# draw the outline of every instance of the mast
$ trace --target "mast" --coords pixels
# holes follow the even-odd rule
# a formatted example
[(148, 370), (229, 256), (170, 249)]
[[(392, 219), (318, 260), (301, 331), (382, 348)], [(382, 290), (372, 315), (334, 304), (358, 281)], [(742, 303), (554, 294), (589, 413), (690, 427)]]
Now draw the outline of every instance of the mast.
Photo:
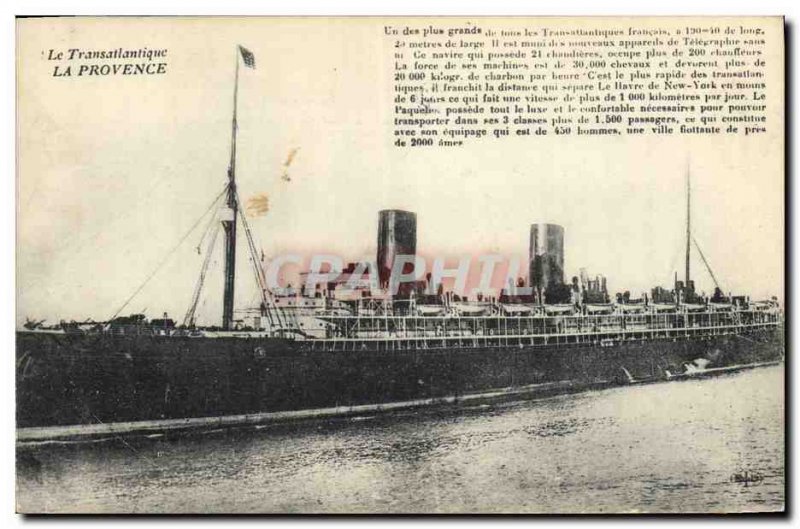
[(224, 330), (230, 330), (233, 325), (233, 316), (234, 294), (236, 250), (236, 238), (237, 210), (235, 172), (236, 156), (237, 114), (239, 67), (239, 59), (240, 51), (237, 46), (236, 53), (236, 63), (233, 102), (232, 132), (231, 143), (231, 156), (228, 170), (227, 203), (229, 211), (228, 216), (222, 220), (225, 237), (224, 297), (223, 304), (223, 317), (222, 326)]
[(687, 206), (686, 215), (686, 244), (685, 267), (685, 287), (688, 293), (690, 279), (690, 261), (691, 239), (691, 208), (690, 210), (691, 200), (690, 173), (688, 166), (687, 165), (686, 184), (687, 197), (686, 208)]

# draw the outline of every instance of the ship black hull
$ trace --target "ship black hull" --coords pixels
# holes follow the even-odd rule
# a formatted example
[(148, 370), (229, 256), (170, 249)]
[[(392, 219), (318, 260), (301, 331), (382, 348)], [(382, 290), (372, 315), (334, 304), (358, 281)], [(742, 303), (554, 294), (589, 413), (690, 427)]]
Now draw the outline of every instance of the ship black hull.
[(503, 388), (568, 380), (584, 387), (600, 382), (627, 383), (637, 380), (664, 379), (685, 370), (684, 364), (704, 357), (711, 368), (780, 360), (785, 352), (781, 328), (732, 335), (626, 342), (610, 346), (586, 345), (395, 351), (347, 351), (325, 352), (310, 349), (309, 343), (277, 339), (209, 338), (183, 338), (147, 336), (70, 335), (27, 332), (17, 332), (17, 427), (32, 427), (206, 417), (382, 403), (464, 395)]

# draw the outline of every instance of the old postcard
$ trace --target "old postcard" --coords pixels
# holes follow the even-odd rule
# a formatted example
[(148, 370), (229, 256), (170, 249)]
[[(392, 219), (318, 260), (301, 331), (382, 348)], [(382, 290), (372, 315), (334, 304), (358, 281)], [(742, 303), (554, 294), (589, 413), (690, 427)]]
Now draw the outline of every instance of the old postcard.
[(783, 511), (785, 507), (784, 22), (780, 17), (612, 18), (310, 18), (46, 17), (17, 19), (17, 94), (16, 507), (20, 513), (724, 513)]

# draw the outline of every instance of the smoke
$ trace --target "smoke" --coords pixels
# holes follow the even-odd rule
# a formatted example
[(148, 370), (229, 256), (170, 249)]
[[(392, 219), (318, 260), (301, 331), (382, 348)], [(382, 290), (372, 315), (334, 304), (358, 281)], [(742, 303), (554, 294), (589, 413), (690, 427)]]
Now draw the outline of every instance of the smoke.
[(259, 217), (264, 215), (270, 210), (268, 194), (262, 193), (247, 199), (246, 210), (251, 217)]
[(287, 158), (283, 165), (282, 179), (288, 182), (292, 180), (288, 173), (288, 170), (294, 159), (296, 155), (299, 150), (299, 146), (290, 150), (288, 154)]

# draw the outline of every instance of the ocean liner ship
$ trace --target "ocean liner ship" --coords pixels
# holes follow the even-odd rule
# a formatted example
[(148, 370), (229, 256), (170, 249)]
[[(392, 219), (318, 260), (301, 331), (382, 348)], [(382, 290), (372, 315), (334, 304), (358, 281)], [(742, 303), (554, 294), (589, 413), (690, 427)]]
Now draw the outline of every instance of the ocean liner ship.
[[(416, 214), (402, 210), (380, 211), (376, 254), (378, 293), (352, 265), (320, 289), (276, 292), (268, 283), (236, 186), (236, 92), (235, 88), (230, 166), (224, 191), (217, 197), (227, 213), (221, 219), (225, 259), (222, 323), (217, 327), (202, 327), (195, 323), (195, 313), (208, 265), (206, 258), (187, 313), (180, 324), (166, 316), (149, 320), (142, 314), (115, 317), (103, 322), (62, 322), (54, 326), (30, 320), (16, 334), (16, 387), (18, 439), (67, 436), (83, 430), (101, 432), (155, 428), (178, 428), (209, 424), (241, 424), (288, 418), (461, 401), (508, 395), (542, 395), (615, 385), (680, 379), (782, 361), (784, 354), (783, 313), (776, 299), (756, 302), (745, 296), (724, 295), (719, 287), (711, 297), (697, 294), (690, 274), (691, 228), (687, 177), (686, 277), (667, 290), (659, 288), (635, 301), (626, 294), (610, 299), (603, 278), (591, 279), (584, 273), (567, 283), (564, 278), (564, 229), (556, 224), (530, 225), (529, 293), (520, 294), (512, 287), (499, 296), (474, 299), (459, 296), (426, 279), (393, 285), (392, 273), (401, 259), (416, 255)], [(243, 320), (233, 317), (238, 227), (242, 227), (261, 301)], [(237, 56), (237, 86), (239, 60), (254, 68), (254, 56), (241, 47)], [(214, 235), (207, 246), (209, 256), (217, 239)]]

